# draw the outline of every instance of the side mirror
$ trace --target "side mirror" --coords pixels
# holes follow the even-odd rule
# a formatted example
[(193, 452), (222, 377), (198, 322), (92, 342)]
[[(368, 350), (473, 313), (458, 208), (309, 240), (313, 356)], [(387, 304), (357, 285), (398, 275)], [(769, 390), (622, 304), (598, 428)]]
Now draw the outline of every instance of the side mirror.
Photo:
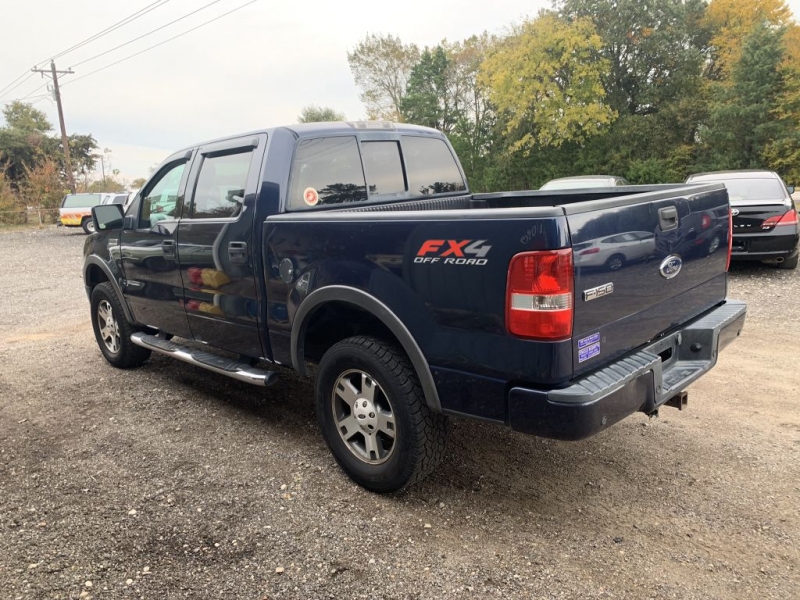
[(106, 205), (99, 205), (92, 207), (92, 217), (96, 231), (106, 231), (118, 229), (122, 229), (124, 221), (123, 207), (118, 204), (108, 204)]
[(794, 194), (796, 189), (794, 185), (790, 185), (792, 186), (787, 186), (788, 191), (790, 195)]

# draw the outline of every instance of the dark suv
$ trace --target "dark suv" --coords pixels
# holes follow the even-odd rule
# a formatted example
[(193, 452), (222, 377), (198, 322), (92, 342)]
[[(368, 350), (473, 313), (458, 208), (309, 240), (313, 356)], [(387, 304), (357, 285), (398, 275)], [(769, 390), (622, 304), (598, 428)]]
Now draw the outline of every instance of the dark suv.
[(791, 196), (795, 188), (788, 188), (776, 173), (769, 171), (743, 170), (696, 174), (689, 177), (686, 183), (724, 183), (728, 190), (733, 220), (732, 260), (757, 260), (786, 269), (796, 269), (798, 262), (798, 241), (800, 237), (797, 211)]

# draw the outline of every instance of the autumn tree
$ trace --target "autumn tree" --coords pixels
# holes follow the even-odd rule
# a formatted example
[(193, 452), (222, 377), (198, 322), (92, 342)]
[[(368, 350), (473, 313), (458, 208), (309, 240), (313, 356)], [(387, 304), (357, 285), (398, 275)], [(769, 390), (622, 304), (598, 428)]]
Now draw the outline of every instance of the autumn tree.
[(301, 108), (301, 113), (298, 117), (298, 122), (303, 123), (324, 122), (343, 121), (347, 119), (344, 114), (332, 108), (313, 105), (309, 105)]
[(511, 150), (523, 150), (529, 152), (536, 147), (557, 147), (566, 142), (583, 140), (603, 130), (614, 118), (614, 112), (607, 106), (601, 77), (609, 68), (608, 61), (598, 56), (603, 43), (589, 19), (580, 18), (567, 22), (551, 12), (543, 12), (534, 20), (523, 23), (514, 34), (498, 43), (482, 65), (482, 80), (490, 90), (490, 99), (503, 116), (504, 132), (512, 139)]
[(401, 120), (401, 103), (405, 95), (409, 78), (412, 70), (419, 60), (420, 52), (415, 44), (403, 44), (399, 38), (391, 35), (381, 35), (369, 34), (346, 56), (356, 84), (361, 90), (360, 98), (366, 107), (368, 117), (374, 119), (388, 119), (396, 121)]
[(32, 168), (26, 168), (26, 177), (20, 189), (20, 195), (25, 202), (26, 206), (31, 206), (50, 209), (58, 207), (62, 198), (68, 191), (64, 184), (60, 171), (59, 165), (51, 159), (46, 159)]
[(745, 41), (757, 26), (764, 24), (775, 27), (787, 26), (791, 20), (791, 12), (783, 0), (711, 0), (705, 13), (704, 21), (713, 32), (711, 40), (712, 54), (712, 76), (719, 79), (730, 78), (734, 67), (739, 61)]

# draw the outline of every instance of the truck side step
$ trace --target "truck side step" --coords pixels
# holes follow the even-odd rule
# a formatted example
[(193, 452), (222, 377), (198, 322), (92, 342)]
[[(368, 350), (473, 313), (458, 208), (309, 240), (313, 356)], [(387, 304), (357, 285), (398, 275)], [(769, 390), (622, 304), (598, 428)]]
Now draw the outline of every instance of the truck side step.
[(131, 335), (131, 340), (134, 344), (208, 370), (223, 375), (254, 385), (263, 386), (269, 386), (275, 383), (278, 377), (276, 372), (255, 367), (246, 362), (220, 356), (192, 348), (148, 334), (138, 332)]

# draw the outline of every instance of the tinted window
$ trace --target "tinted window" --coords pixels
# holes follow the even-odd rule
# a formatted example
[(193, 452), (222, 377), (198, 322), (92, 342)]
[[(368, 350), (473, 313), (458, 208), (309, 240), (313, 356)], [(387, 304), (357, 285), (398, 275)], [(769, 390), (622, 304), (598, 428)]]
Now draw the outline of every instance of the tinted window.
[(288, 204), (291, 209), (308, 209), (314, 206), (363, 201), (367, 199), (366, 186), (356, 138), (349, 136), (302, 140), (298, 144), (292, 171)]
[(74, 195), (67, 195), (62, 202), (62, 207), (65, 208), (91, 207), (100, 204), (102, 197), (100, 194), (76, 194)]
[(403, 136), (402, 141), (404, 157), (406, 165), (409, 187), (412, 194), (435, 194), (465, 190), (466, 186), (460, 173), (454, 158), (447, 145), (442, 139), (411, 136)]
[(399, 144), (394, 141), (374, 141), (372, 142), (362, 142), (361, 146), (363, 163), (370, 194), (391, 194), (405, 192), (406, 188), (400, 155)]
[(193, 200), (192, 218), (229, 218), (237, 216), (241, 209), (244, 199), (246, 183), (252, 155), (252, 150), (244, 152), (212, 156), (205, 156), (201, 166)]
[(142, 198), (140, 228), (148, 228), (162, 220), (176, 218), (176, 209), (180, 182), (186, 165), (184, 161), (166, 168), (152, 183), (151, 181)]

